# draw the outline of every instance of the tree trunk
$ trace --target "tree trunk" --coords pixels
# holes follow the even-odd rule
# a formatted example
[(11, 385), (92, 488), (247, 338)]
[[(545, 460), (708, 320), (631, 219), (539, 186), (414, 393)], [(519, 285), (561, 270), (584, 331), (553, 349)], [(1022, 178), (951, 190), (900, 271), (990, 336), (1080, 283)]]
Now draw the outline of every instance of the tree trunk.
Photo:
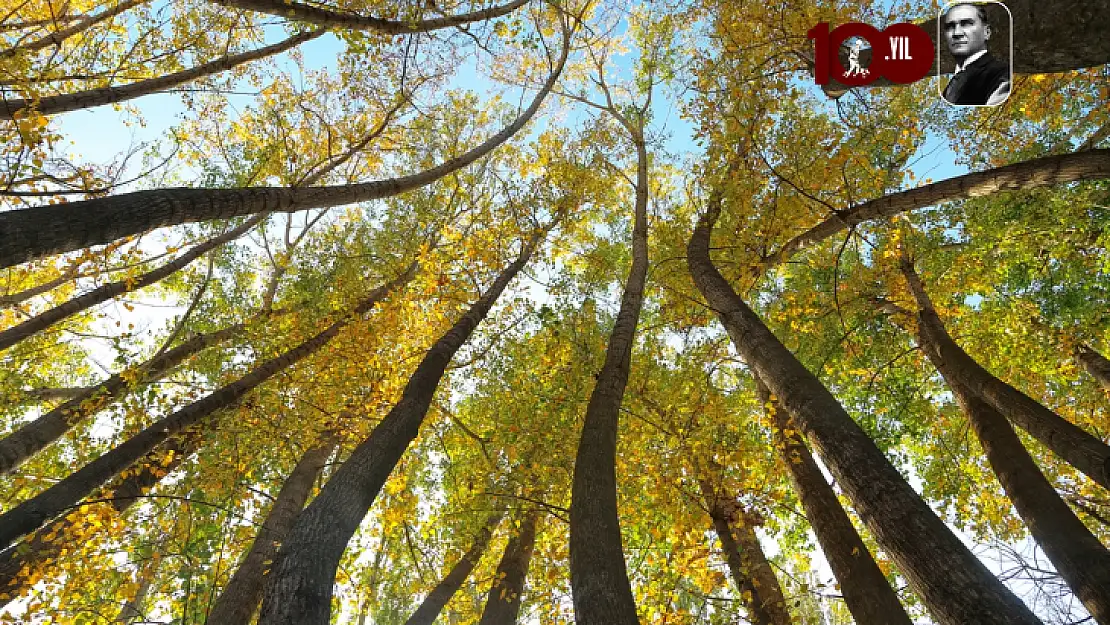
[(840, 591), (849, 610), (858, 625), (912, 625), (912, 621), (906, 613), (898, 597), (875, 561), (801, 437), (794, 421), (778, 404), (762, 381), (756, 378), (760, 398), (774, 419), (776, 442), (809, 522), (840, 587)]
[(331, 10), (326, 8), (285, 0), (213, 0), (218, 4), (270, 14), (285, 18), (333, 28), (365, 30), (394, 35), (429, 32), (489, 20), (509, 14), (514, 10), (527, 4), (529, 0), (514, 0), (506, 4), (458, 15), (415, 21), (384, 19)]
[(1075, 350), (1075, 358), (1082, 364), (1085, 369), (1106, 391), (1110, 392), (1110, 360), (1086, 344), (1079, 344)]
[(425, 186), (467, 166), (486, 155), (513, 136), (531, 120), (558, 80), (569, 53), (569, 33), (564, 35), (563, 50), (554, 70), (528, 107), (508, 126), (478, 146), (437, 166), (419, 173), (394, 179), (324, 187), (257, 187), (222, 189), (172, 188), (141, 191), (63, 204), (0, 212), (0, 269), (46, 256), (110, 242), (117, 239), (165, 226), (221, 219), (265, 212), (292, 212), (313, 208), (326, 208), (390, 197)]
[(648, 263), (648, 234), (647, 211), (649, 196), (648, 153), (641, 131), (628, 127), (637, 147), (637, 169), (631, 266), (614, 326), (609, 338), (604, 363), (588, 402), (575, 462), (571, 496), (569, 556), (572, 592), (576, 623), (580, 625), (637, 625), (639, 621), (623, 554), (617, 506), (615, 462), (620, 411), (629, 375), (636, 328), (643, 302)]
[(992, 375), (967, 354), (947, 333), (910, 261), (903, 259), (902, 268), (919, 307), (924, 311), (919, 316), (919, 337), (926, 349), (935, 355), (934, 362), (943, 375), (974, 391), (996, 410), (1027, 432), (1074, 467), (1105, 488), (1110, 489), (1110, 446), (1063, 418), (1020, 391)]
[[(81, 515), (70, 514), (56, 519), (23, 541), (0, 552), (0, 609), (33, 587), (37, 576), (48, 572), (62, 550), (86, 540), (100, 530)], [(159, 481), (199, 448), (200, 440), (198, 435), (175, 436), (150, 453), (125, 477), (117, 478), (104, 489), (102, 501), (118, 515), (122, 515)]]
[(297, 34), (274, 44), (246, 52), (225, 56), (193, 68), (124, 85), (106, 87), (66, 94), (48, 96), (33, 100), (15, 99), (0, 99), (0, 120), (8, 120), (32, 110), (44, 115), (50, 115), (117, 103), (164, 91), (185, 83), (226, 71), (247, 63), (279, 54), (320, 36), (328, 31), (320, 29)]
[(516, 534), (509, 539), (488, 594), (487, 602), (478, 625), (516, 625), (525, 589), (525, 584), (535, 543), (538, 519), (538, 511), (532, 510), (522, 514)]
[(266, 587), (258, 623), (264, 625), (295, 623), (306, 625), (327, 625), (330, 621), (331, 600), (335, 574), (348, 542), (364, 518), (388, 477), (419, 430), (446, 368), (455, 354), (471, 335), (509, 283), (527, 262), (545, 232), (541, 232), (525, 243), (519, 256), (497, 278), (487, 291), (470, 308), (426, 353), (407, 383), (398, 402), (328, 481), (319, 495), (302, 513), (279, 553)]
[(280, 544), (288, 533), (307, 501), (316, 478), (336, 447), (336, 440), (330, 435), (303, 455), (283, 484), (252, 546), (212, 607), (205, 622), (221, 625), (249, 625), (260, 601), (264, 579)]
[(209, 347), (220, 343), (238, 334), (245, 329), (246, 324), (237, 324), (224, 329), (196, 336), (173, 348), (135, 367), (114, 375), (97, 385), (83, 389), (78, 389), (78, 394), (70, 400), (6, 436), (0, 442), (0, 474), (8, 474), (29, 458), (60, 437), (73, 426), (101, 409), (111, 401), (125, 394), (133, 385), (161, 377), (189, 357)]
[(471, 547), (453, 567), (449, 572), (429, 593), (415, 612), (406, 620), (405, 625), (433, 625), (443, 609), (467, 579), (486, 551), (494, 531), (504, 515), (499, 512), (488, 517), (484, 527), (477, 535)]
[(762, 266), (767, 267), (786, 262), (794, 255), (860, 223), (950, 201), (993, 194), (1001, 191), (1030, 189), (1083, 180), (1110, 178), (1110, 149), (1097, 149), (1068, 154), (1042, 157), (991, 169), (986, 171), (971, 173), (884, 196), (846, 209), (791, 239), (776, 252), (765, 259)]
[(0, 548), (6, 548), (21, 536), (36, 529), (79, 502), (83, 498), (173, 435), (199, 423), (213, 412), (236, 405), (246, 393), (297, 362), (319, 350), (353, 320), (362, 316), (388, 295), (411, 280), (418, 267), (414, 261), (401, 276), (375, 290), (351, 312), (344, 315), (321, 332), (292, 349), (259, 365), (240, 379), (156, 422), (31, 499), (24, 501), (0, 516)]
[(1041, 622), (956, 537), (902, 477), (886, 457), (818, 379), (792, 355), (735, 292), (713, 264), (709, 255), (711, 230), (720, 210), (720, 194), (714, 194), (708, 213), (700, 219), (687, 248), (688, 265), (695, 283), (727, 330), (737, 350), (793, 416), (814, 444), (880, 546), (891, 556), (936, 619), (941, 625), (1002, 625), (1035, 624)]
[(52, 46), (60, 46), (63, 41), (90, 28), (103, 21), (116, 16), (136, 6), (144, 4), (149, 0), (122, 0), (113, 7), (92, 16), (87, 16), (78, 20), (70, 26), (44, 36), (33, 41), (0, 51), (0, 59), (9, 58), (21, 52), (32, 52)]
[(792, 622), (779, 581), (764, 553), (754, 530), (753, 520), (744, 511), (739, 503), (718, 490), (708, 477), (700, 477), (699, 484), (715, 531), (721, 542), (724, 555), (741, 600), (748, 612), (748, 620), (754, 625), (791, 625)]
[(157, 573), (157, 559), (151, 559), (141, 568), (138, 588), (133, 596), (124, 603), (114, 622), (122, 625), (126, 625), (138, 621), (145, 621), (143, 610), (143, 604)]
[(101, 286), (41, 313), (13, 327), (0, 331), (0, 352), (33, 335), (73, 315), (86, 310), (120, 295), (154, 284), (184, 268), (202, 255), (243, 235), (264, 220), (267, 215), (261, 214), (253, 217), (238, 227), (193, 247), (189, 251), (172, 261), (136, 277), (121, 280)]

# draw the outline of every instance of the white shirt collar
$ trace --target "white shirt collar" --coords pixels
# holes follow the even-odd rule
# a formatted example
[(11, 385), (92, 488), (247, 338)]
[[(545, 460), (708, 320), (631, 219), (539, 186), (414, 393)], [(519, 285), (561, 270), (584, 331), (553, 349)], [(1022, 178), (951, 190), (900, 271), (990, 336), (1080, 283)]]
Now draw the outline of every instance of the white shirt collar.
[(958, 74), (962, 71), (969, 65), (979, 58), (987, 53), (987, 49), (984, 49), (966, 58), (962, 64), (957, 63), (955, 71), (955, 74)]

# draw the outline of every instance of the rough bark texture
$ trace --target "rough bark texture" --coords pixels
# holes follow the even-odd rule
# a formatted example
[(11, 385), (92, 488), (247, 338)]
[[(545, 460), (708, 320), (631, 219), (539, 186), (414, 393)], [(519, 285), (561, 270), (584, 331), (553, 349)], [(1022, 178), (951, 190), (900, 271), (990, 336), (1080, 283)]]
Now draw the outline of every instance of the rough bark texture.
[(976, 393), (1008, 419), (1023, 429), (1067, 462), (1105, 488), (1110, 489), (1110, 446), (991, 374), (966, 353), (949, 335), (931, 303), (911, 263), (904, 259), (902, 269), (923, 314), (919, 315), (919, 337), (926, 349), (935, 355), (934, 363), (945, 377), (958, 382)]
[(527, 4), (529, 0), (515, 0), (505, 4), (463, 14), (413, 21), (392, 20), (336, 11), (322, 7), (302, 3), (279, 0), (213, 0), (218, 4), (266, 13), (289, 19), (330, 27), (373, 31), (392, 35), (427, 32), (489, 20), (509, 14), (514, 10)]
[(222, 219), (268, 211), (289, 212), (313, 208), (325, 208), (389, 197), (427, 185), (470, 164), (484, 156), (513, 136), (531, 120), (559, 78), (569, 52), (568, 34), (555, 69), (529, 106), (508, 126), (473, 149), (423, 172), (399, 178), (348, 185), (317, 187), (257, 187), (222, 189), (172, 188), (141, 191), (59, 205), (50, 205), (0, 213), (0, 268), (58, 253), (84, 248), (164, 226)]
[(0, 99), (0, 120), (11, 120), (25, 109), (34, 109), (45, 116), (122, 102), (163, 91), (185, 83), (226, 71), (247, 63), (281, 53), (323, 35), (327, 30), (316, 30), (298, 34), (274, 44), (247, 52), (225, 56), (190, 69), (124, 85), (105, 87), (67, 94), (43, 97), (37, 100), (9, 99)]
[(243, 235), (264, 220), (265, 215), (256, 215), (241, 225), (223, 234), (195, 246), (179, 257), (155, 269), (139, 275), (103, 285), (0, 332), (0, 352), (33, 335), (67, 318), (125, 293), (137, 290), (156, 283), (184, 268), (204, 254)]
[(235, 336), (245, 328), (245, 324), (237, 324), (224, 329), (196, 336), (130, 370), (114, 375), (97, 385), (84, 389), (78, 389), (78, 394), (61, 405), (31, 422), (24, 425), (0, 441), (0, 474), (7, 474), (61, 436), (72, 427), (110, 402), (127, 392), (133, 383), (141, 383), (160, 377), (192, 355)]
[(281, 487), (250, 549), (208, 613), (206, 622), (216, 625), (249, 625), (260, 601), (265, 575), (282, 542), (302, 510), (311, 492), (314, 482), (336, 446), (335, 439), (327, 437), (321, 443), (310, 449), (303, 455)]
[(1086, 344), (1079, 344), (1075, 350), (1075, 358), (1082, 364), (1084, 368), (1106, 391), (1110, 392), (1110, 360)]
[(570, 511), (570, 534), (569, 551), (571, 583), (576, 623), (580, 625), (636, 625), (639, 621), (624, 558), (617, 507), (616, 478), (616, 449), (620, 411), (629, 375), (632, 350), (643, 301), (648, 264), (648, 237), (647, 208), (649, 196), (647, 148), (639, 131), (632, 131), (637, 151), (637, 170), (631, 266), (614, 326), (609, 338), (604, 363), (588, 402), (575, 462)]
[(761, 398), (772, 414), (776, 429), (776, 441), (808, 520), (840, 587), (840, 592), (857, 625), (913, 625), (899, 599), (876, 562), (812, 456), (792, 418), (783, 410), (764, 384), (756, 378)]
[(34, 497), (19, 504), (0, 516), (0, 548), (6, 548), (21, 536), (36, 529), (71, 507), (121, 471), (131, 465), (171, 436), (197, 424), (214, 412), (235, 405), (248, 392), (273, 376), (323, 347), (354, 319), (367, 312), (389, 294), (409, 281), (416, 272), (417, 264), (413, 263), (401, 276), (377, 289), (354, 309), (354, 314), (347, 314), (316, 335), (282, 354), (263, 363), (238, 380), (156, 422)]
[(443, 609), (469, 576), (488, 548), (494, 531), (503, 517), (502, 512), (490, 516), (482, 530), (477, 535), (469, 550), (465, 553), (444, 578), (430, 591), (416, 611), (406, 620), (405, 625), (433, 625)]
[(721, 207), (719, 197), (699, 222), (688, 245), (688, 265), (696, 285), (720, 319), (743, 358), (778, 397), (784, 409), (792, 415), (815, 446), (879, 545), (891, 556), (915, 592), (920, 596), (938, 623), (945, 625), (1002, 625), (1035, 624), (1041, 622), (955, 536), (904, 479), (874, 443), (815, 376), (809, 372), (746, 305), (712, 263), (709, 255), (711, 230)]
[(497, 568), (480, 621), (478, 625), (516, 625), (525, 589), (526, 580), (535, 544), (538, 519), (538, 511), (530, 510), (522, 515), (516, 534), (510, 538)]
[(765, 267), (784, 263), (794, 255), (860, 223), (950, 201), (988, 195), (1003, 191), (1030, 189), (1083, 180), (1110, 178), (1110, 149), (1097, 149), (1068, 154), (1042, 157), (980, 172), (975, 172), (892, 194), (851, 207), (829, 218), (790, 240), (762, 262)]
[(264, 625), (295, 623), (306, 625), (327, 625), (330, 621), (331, 601), (335, 574), (348, 542), (362, 521), (388, 477), (418, 432), (447, 366), (455, 354), (485, 317), (496, 300), (529, 259), (542, 235), (536, 235), (525, 244), (519, 256), (497, 278), (487, 291), (470, 308), (426, 353), (407, 383), (398, 402), (328, 481), (319, 495), (302, 513), (279, 553), (265, 591), (258, 623)]
[(725, 558), (742, 603), (748, 612), (748, 620), (754, 625), (790, 625), (792, 622), (780, 584), (764, 553), (754, 530), (754, 520), (744, 512), (739, 503), (716, 488), (710, 479), (702, 477), (699, 483), (714, 529), (720, 539)]
[[(20, 572), (24, 570), (30, 573), (48, 568), (60, 555), (63, 549), (72, 549), (74, 540), (87, 532), (87, 521), (79, 516), (74, 517), (64, 516), (56, 519), (23, 541), (0, 552), (0, 608), (30, 589), (28, 574)], [(146, 456), (126, 477), (116, 479), (103, 490), (104, 497), (117, 514), (121, 515), (134, 504), (166, 475), (199, 448), (200, 438), (195, 435), (173, 437)], [(172, 457), (166, 463), (166, 455), (172, 453)]]
[[(1106, 0), (1057, 0), (1053, 2), (1038, 2), (1034, 0), (1008, 0), (1004, 3), (1013, 16), (1013, 49), (1012, 70), (1015, 75), (1053, 73), (1098, 66), (1110, 63), (1110, 39), (1105, 34), (1110, 31), (1110, 3)], [(1008, 21), (995, 20), (991, 25), (991, 49), (1008, 55), (1011, 31)], [(954, 72), (955, 61), (948, 51), (946, 45), (941, 45), (941, 73)], [(851, 89), (831, 79), (823, 90), (832, 97), (839, 97)], [(938, 36), (937, 18), (917, 23), (934, 39)], [(870, 64), (870, 49), (860, 52), (860, 64), (865, 67)], [(871, 86), (889, 86), (894, 84), (885, 79), (877, 79)], [(848, 68), (847, 51), (843, 48), (840, 53), (842, 66)], [(937, 75), (935, 57), (929, 76)]]

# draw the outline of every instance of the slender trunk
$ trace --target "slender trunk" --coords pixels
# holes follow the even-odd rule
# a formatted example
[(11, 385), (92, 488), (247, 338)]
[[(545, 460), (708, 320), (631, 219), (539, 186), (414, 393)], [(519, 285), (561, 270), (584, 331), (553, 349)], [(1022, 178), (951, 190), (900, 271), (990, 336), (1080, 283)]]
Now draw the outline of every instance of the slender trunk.
[(837, 580), (846, 605), (858, 625), (912, 625), (912, 621), (906, 613), (896, 593), (890, 585), (828, 483), (803, 440), (793, 419), (778, 404), (762, 381), (756, 378), (761, 399), (774, 420), (776, 443), (800, 499), (808, 521)]
[(1097, 149), (1068, 154), (1042, 157), (980, 172), (975, 172), (892, 194), (851, 207), (829, 218), (790, 240), (777, 251), (764, 260), (764, 268), (788, 261), (792, 256), (860, 223), (950, 201), (993, 194), (1001, 191), (1030, 189), (1083, 180), (1110, 178), (1110, 149)]
[(291, 212), (313, 208), (326, 208), (390, 197), (428, 185), (482, 158), (513, 136), (532, 119), (558, 80), (569, 53), (569, 33), (565, 33), (562, 52), (553, 72), (531, 103), (511, 124), (478, 146), (437, 166), (419, 173), (394, 179), (324, 187), (257, 187), (222, 189), (172, 188), (141, 191), (59, 205), (49, 205), (26, 209), (0, 212), (0, 269), (49, 255), (97, 245), (164, 226), (221, 219), (265, 212)]
[(699, 483), (714, 529), (720, 539), (724, 555), (742, 603), (748, 612), (748, 620), (754, 625), (790, 625), (792, 622), (780, 584), (764, 553), (754, 530), (754, 525), (738, 502), (719, 491), (708, 477), (701, 477)]
[(580, 625), (635, 625), (639, 622), (623, 553), (617, 505), (616, 480), (616, 452), (620, 410), (629, 375), (636, 328), (642, 307), (648, 266), (648, 234), (647, 211), (649, 196), (648, 153), (641, 132), (630, 128), (637, 149), (637, 169), (631, 266), (614, 326), (609, 338), (604, 363), (588, 402), (575, 462), (570, 510), (569, 556), (572, 592), (576, 623)]
[(78, 274), (75, 267), (54, 279), (42, 284), (8, 295), (0, 296), (0, 308), (4, 308), (13, 307), (31, 298), (48, 292), (76, 278)]
[(0, 51), (0, 59), (9, 58), (21, 52), (32, 52), (52, 46), (59, 46), (66, 40), (85, 31), (101, 22), (112, 18), (132, 8), (147, 2), (149, 0), (122, 0), (113, 7), (95, 15), (83, 17), (70, 26), (41, 37), (33, 41)]
[(707, 214), (701, 217), (687, 247), (688, 266), (697, 287), (726, 328), (737, 350), (779, 399), (784, 409), (793, 416), (814, 444), (880, 546), (890, 555), (941, 625), (1002, 625), (1035, 624), (1041, 622), (971, 553), (910, 486), (882, 452), (823, 385), (785, 347), (742, 300), (714, 266), (709, 255), (711, 231), (720, 210), (721, 196), (716, 193)]
[(538, 512), (534, 509), (523, 514), (516, 533), (509, 541), (497, 568), (480, 621), (477, 625), (516, 625), (525, 589), (525, 584), (535, 544), (538, 519)]
[(336, 446), (335, 438), (327, 435), (324, 440), (303, 455), (283, 484), (250, 549), (208, 613), (206, 622), (221, 625), (248, 625), (259, 604), (265, 577), (281, 543), (304, 507), (317, 477)]
[(1091, 347), (1085, 344), (1079, 344), (1075, 350), (1075, 357), (1089, 374), (1107, 391), (1110, 392), (1110, 360)]
[(223, 234), (197, 245), (176, 259), (157, 268), (135, 277), (127, 278), (101, 286), (41, 313), (13, 327), (0, 331), (0, 352), (67, 318), (125, 293), (137, 290), (156, 283), (183, 269), (204, 254), (243, 235), (264, 220), (267, 215), (261, 214), (253, 217), (241, 225)]
[(133, 384), (137, 384), (161, 377), (189, 357), (211, 346), (216, 345), (238, 334), (245, 328), (246, 324), (237, 324), (224, 329), (196, 336), (173, 348), (135, 367), (114, 375), (97, 385), (82, 389), (76, 389), (79, 393), (75, 397), (8, 435), (0, 441), (0, 474), (8, 474), (25, 461), (60, 437), (72, 427), (89, 416), (96, 413), (110, 402), (127, 393)]
[(100, 524), (99, 511), (107, 512), (118, 516), (124, 513), (165, 476), (199, 448), (201, 438), (196, 435), (174, 436), (150, 453), (125, 476), (117, 478), (102, 491), (103, 496), (94, 500), (102, 503), (89, 504), (95, 509), (91, 519), (85, 513), (65, 515), (57, 518), (21, 542), (0, 552), (0, 609), (29, 590), (38, 578), (50, 573), (53, 565), (63, 550), (70, 549), (102, 530), (91, 522), (93, 518)]
[(405, 625), (433, 625), (443, 609), (463, 584), (486, 551), (494, 531), (504, 515), (499, 512), (488, 517), (484, 527), (477, 535), (471, 547), (452, 568), (444, 578), (430, 591), (416, 611), (406, 620)]
[(274, 44), (246, 52), (228, 55), (193, 68), (124, 85), (106, 87), (66, 94), (43, 97), (31, 100), (15, 99), (0, 100), (0, 120), (10, 120), (32, 109), (43, 115), (51, 115), (127, 101), (173, 88), (179, 85), (223, 72), (253, 61), (276, 55), (323, 35), (327, 30), (315, 30), (297, 34)]
[(470, 308), (426, 353), (407, 383), (398, 402), (328, 481), (318, 496), (304, 511), (278, 554), (265, 591), (258, 623), (264, 625), (295, 623), (306, 625), (327, 625), (330, 621), (331, 600), (335, 574), (348, 542), (366, 515), (383, 485), (411, 442), (415, 439), (448, 364), (484, 318), (509, 283), (527, 262), (545, 232), (541, 232), (523, 244), (520, 255), (497, 278), (487, 291)]
[(463, 14), (416, 21), (392, 20), (336, 11), (325, 8), (287, 0), (213, 0), (218, 4), (275, 15), (283, 18), (312, 23), (321, 26), (372, 31), (395, 35), (427, 32), (485, 21), (509, 14), (514, 10), (527, 4), (529, 0), (514, 0), (505, 4)]
[(919, 336), (924, 346), (935, 355), (934, 362), (944, 376), (972, 389), (995, 409), (1077, 469), (1105, 488), (1110, 489), (1110, 446), (991, 374), (966, 353), (947, 333), (910, 261), (903, 260), (902, 269), (917, 302), (924, 314), (920, 315)]
[(139, 621), (145, 621), (142, 607), (150, 588), (154, 581), (157, 570), (157, 559), (151, 559), (141, 568), (138, 588), (133, 596), (126, 601), (117, 616), (114, 622), (123, 625)]
[(97, 488), (171, 436), (197, 424), (214, 412), (237, 404), (245, 394), (275, 375), (319, 350), (353, 320), (359, 318), (391, 293), (411, 280), (418, 267), (414, 261), (402, 275), (377, 289), (351, 312), (344, 315), (321, 332), (292, 349), (263, 363), (238, 380), (156, 422), (31, 499), (24, 501), (0, 516), (0, 548), (6, 548), (21, 536), (36, 529), (74, 505)]

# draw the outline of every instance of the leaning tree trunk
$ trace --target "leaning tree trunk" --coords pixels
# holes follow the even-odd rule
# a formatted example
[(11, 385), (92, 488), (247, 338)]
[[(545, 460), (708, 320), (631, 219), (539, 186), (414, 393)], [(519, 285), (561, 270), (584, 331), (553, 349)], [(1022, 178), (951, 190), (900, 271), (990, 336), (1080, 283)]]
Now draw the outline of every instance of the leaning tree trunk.
[(305, 452), (281, 487), (250, 549), (208, 613), (206, 622), (215, 625), (249, 625), (259, 603), (267, 570), (282, 542), (305, 505), (317, 477), (337, 445), (333, 435), (326, 435), (323, 441)]
[(17, 325), (0, 332), (0, 352), (33, 335), (73, 315), (86, 310), (120, 295), (137, 290), (156, 283), (183, 269), (204, 254), (243, 235), (264, 220), (266, 215), (262, 214), (254, 216), (241, 225), (225, 233), (197, 245), (176, 259), (157, 268), (135, 277), (131, 277), (104, 285), (36, 315)]
[(937, 357), (936, 362), (943, 375), (973, 390), (999, 412), (1024, 430), (1074, 467), (1105, 488), (1110, 489), (1110, 446), (1013, 387), (992, 375), (965, 352), (947, 333), (910, 261), (903, 259), (902, 268), (919, 307), (933, 313), (920, 316), (923, 321), (919, 326), (919, 338)]
[(319, 187), (256, 187), (221, 189), (171, 188), (141, 191), (63, 204), (0, 212), (0, 269), (50, 255), (93, 246), (165, 226), (222, 219), (265, 212), (291, 212), (313, 208), (326, 208), (390, 197), (428, 185), (471, 164), (489, 153), (513, 136), (531, 120), (557, 82), (569, 53), (569, 33), (565, 33), (560, 58), (548, 79), (529, 105), (513, 122), (478, 146), (437, 166), (416, 174), (393, 179), (355, 184)]
[(846, 605), (858, 625), (912, 625), (912, 621), (906, 613), (896, 593), (890, 585), (828, 483), (803, 440), (793, 419), (784, 411), (758, 376), (756, 380), (760, 397), (775, 423), (775, 436), (783, 461), (787, 468), (806, 515), (839, 586)]
[(319, 333), (293, 348), (259, 365), (238, 380), (156, 422), (34, 497), (19, 504), (0, 516), (0, 548), (6, 548), (21, 536), (34, 530), (76, 504), (83, 498), (173, 435), (196, 425), (214, 412), (236, 405), (248, 392), (282, 371), (319, 350), (354, 320), (368, 312), (387, 296), (407, 283), (415, 275), (418, 265), (415, 261), (398, 277), (375, 290), (356, 307)]
[(1106, 391), (1110, 392), (1110, 360), (1088, 345), (1084, 344), (1078, 344), (1075, 349), (1075, 357), (1085, 369)]
[(516, 533), (510, 538), (498, 566), (488, 594), (487, 601), (478, 625), (516, 625), (524, 593), (526, 580), (535, 544), (538, 519), (538, 511), (531, 510), (522, 514)]
[(603, 366), (596, 378), (596, 384), (589, 398), (575, 462), (570, 510), (570, 531), (569, 552), (571, 585), (576, 622), (580, 625), (635, 625), (639, 622), (623, 553), (617, 506), (616, 479), (616, 449), (620, 411), (630, 371), (632, 350), (643, 301), (648, 264), (648, 234), (647, 211), (649, 196), (649, 177), (647, 148), (641, 131), (629, 126), (637, 151), (637, 164), (631, 268), (625, 285), (621, 303), (608, 343)]
[(86, 16), (70, 26), (48, 34), (30, 42), (19, 44), (10, 48), (0, 51), (0, 59), (10, 58), (20, 53), (33, 52), (52, 46), (59, 46), (63, 41), (83, 32), (103, 21), (114, 17), (138, 5), (144, 4), (150, 0), (122, 0), (113, 7), (91, 16)]
[(542, 231), (524, 243), (520, 254), (496, 279), (489, 288), (426, 353), (407, 383), (398, 402), (328, 481), (318, 496), (302, 513), (275, 561), (264, 595), (258, 623), (264, 625), (295, 623), (307, 625), (327, 625), (330, 621), (331, 600), (335, 574), (348, 542), (361, 523), (383, 485), (411, 442), (415, 439), (448, 364), (484, 318), (506, 287), (527, 262), (546, 231)]
[(792, 622), (780, 584), (755, 534), (753, 520), (736, 500), (719, 491), (708, 477), (700, 477), (699, 483), (714, 529), (720, 539), (724, 555), (741, 600), (748, 612), (748, 620), (754, 625), (791, 625)]
[(218, 4), (270, 14), (284, 18), (334, 28), (364, 30), (394, 35), (422, 33), (485, 21), (506, 15), (527, 4), (530, 0), (513, 0), (505, 4), (463, 14), (420, 20), (394, 20), (360, 15), (346, 11), (337, 11), (290, 0), (212, 0)]
[(709, 255), (711, 231), (720, 211), (721, 197), (716, 193), (707, 213), (701, 217), (687, 247), (688, 265), (696, 285), (724, 325), (738, 351), (777, 397), (813, 442), (878, 543), (892, 558), (941, 625), (1004, 625), (1033, 624), (1041, 622), (959, 540), (902, 477), (890, 461), (813, 374), (809, 372), (746, 305), (712, 263)]

